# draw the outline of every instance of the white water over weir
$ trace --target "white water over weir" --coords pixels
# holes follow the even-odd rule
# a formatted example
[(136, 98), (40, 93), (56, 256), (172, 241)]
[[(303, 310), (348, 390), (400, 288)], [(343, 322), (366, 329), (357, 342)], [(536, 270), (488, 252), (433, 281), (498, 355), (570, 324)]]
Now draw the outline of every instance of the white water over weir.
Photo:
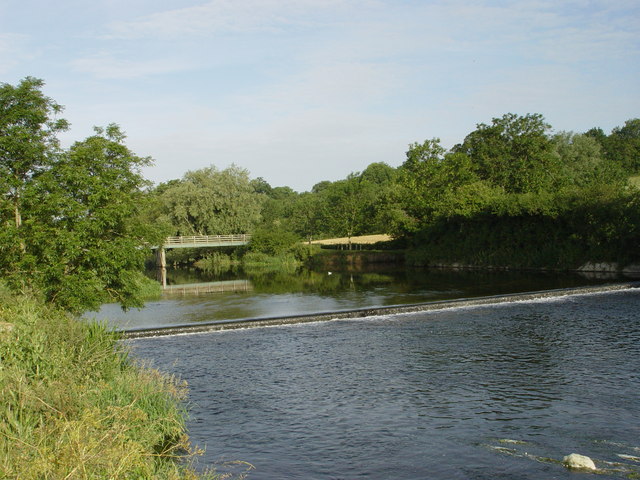
[(534, 292), (510, 294), (429, 302), (423, 303), (353, 309), (299, 315), (259, 318), (236, 319), (171, 325), (159, 327), (145, 327), (121, 330), (123, 338), (139, 338), (204, 333), (224, 330), (253, 328), (282, 325), (369, 317), (469, 307), (497, 305), (503, 303), (521, 302), (555, 298), (573, 295), (582, 295), (640, 288), (640, 282), (627, 282), (605, 285), (538, 291)]

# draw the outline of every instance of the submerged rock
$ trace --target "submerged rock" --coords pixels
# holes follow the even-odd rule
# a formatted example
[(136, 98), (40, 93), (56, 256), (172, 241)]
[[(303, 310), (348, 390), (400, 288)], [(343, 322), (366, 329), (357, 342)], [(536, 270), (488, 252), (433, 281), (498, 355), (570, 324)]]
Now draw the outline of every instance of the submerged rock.
[(566, 467), (571, 469), (590, 470), (596, 470), (595, 464), (591, 458), (587, 456), (580, 455), (580, 454), (573, 453), (563, 458), (563, 463)]
[(508, 439), (504, 438), (506, 439), (501, 439), (497, 440), (501, 443), (508, 444), (527, 445), (527, 442), (519, 440)]

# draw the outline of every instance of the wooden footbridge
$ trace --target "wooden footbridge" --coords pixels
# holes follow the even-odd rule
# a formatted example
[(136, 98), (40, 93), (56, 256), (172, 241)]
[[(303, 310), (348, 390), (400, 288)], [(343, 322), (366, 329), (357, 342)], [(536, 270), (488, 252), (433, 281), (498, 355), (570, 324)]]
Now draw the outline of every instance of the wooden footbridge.
[(156, 247), (152, 247), (156, 252), (156, 258), (158, 269), (158, 277), (164, 289), (166, 287), (166, 257), (165, 253), (167, 249), (186, 248), (208, 248), (217, 247), (240, 246), (248, 244), (251, 239), (251, 234), (237, 234), (233, 235), (206, 235), (184, 236), (171, 236), (166, 238), (162, 245)]
[(222, 247), (223, 246), (237, 246), (246, 245), (251, 239), (251, 234), (237, 234), (235, 235), (208, 235), (186, 236), (173, 236), (167, 237), (161, 248), (167, 249), (180, 248)]

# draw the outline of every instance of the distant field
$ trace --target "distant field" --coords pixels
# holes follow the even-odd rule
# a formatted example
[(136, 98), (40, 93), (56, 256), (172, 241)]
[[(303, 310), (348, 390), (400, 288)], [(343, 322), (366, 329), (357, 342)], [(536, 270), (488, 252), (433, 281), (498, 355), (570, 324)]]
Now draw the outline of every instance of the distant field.
[[(351, 237), (351, 243), (356, 244), (371, 244), (379, 242), (392, 240), (390, 236), (385, 234), (379, 234), (377, 235), (367, 235), (363, 236)], [(341, 238), (336, 238), (320, 240), (312, 241), (311, 244), (327, 245), (346, 244), (350, 243), (348, 237), (343, 237)]]

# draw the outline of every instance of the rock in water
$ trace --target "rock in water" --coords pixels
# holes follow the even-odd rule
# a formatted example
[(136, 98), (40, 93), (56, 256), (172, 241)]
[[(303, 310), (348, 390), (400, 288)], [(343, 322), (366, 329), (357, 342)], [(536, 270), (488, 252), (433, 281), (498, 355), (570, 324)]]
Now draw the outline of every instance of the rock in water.
[(592, 459), (587, 456), (580, 455), (580, 454), (573, 453), (563, 458), (563, 463), (566, 467), (571, 469), (592, 470), (596, 470), (596, 467)]

